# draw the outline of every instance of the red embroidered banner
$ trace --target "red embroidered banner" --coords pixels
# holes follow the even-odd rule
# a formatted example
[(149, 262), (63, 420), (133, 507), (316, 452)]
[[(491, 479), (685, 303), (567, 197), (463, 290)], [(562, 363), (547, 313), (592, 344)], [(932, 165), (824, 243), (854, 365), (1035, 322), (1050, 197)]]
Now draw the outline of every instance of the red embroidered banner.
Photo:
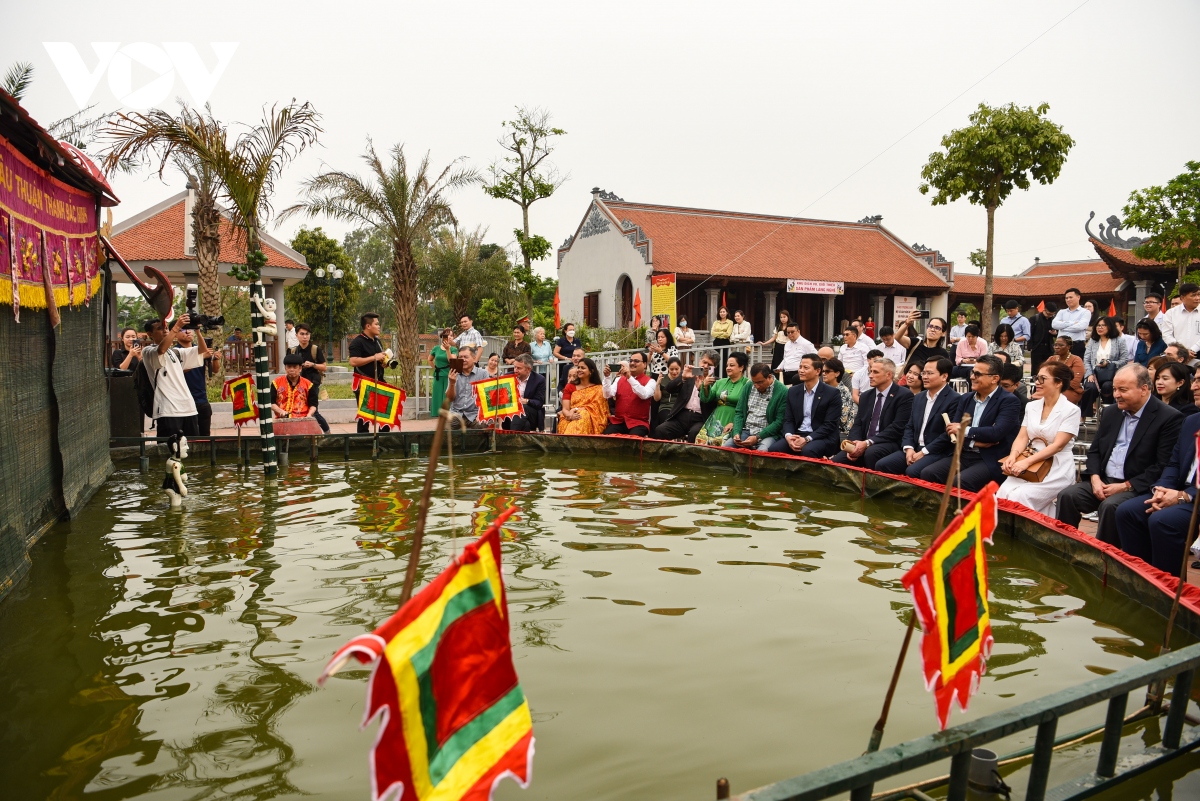
[(37, 309), (50, 307), (52, 320), (57, 317), (57, 307), (86, 304), (100, 287), (96, 199), (93, 194), (70, 186), (54, 178), (28, 160), (4, 138), (0, 136), (0, 302), (14, 306), (14, 317), (18, 319), (21, 306)]

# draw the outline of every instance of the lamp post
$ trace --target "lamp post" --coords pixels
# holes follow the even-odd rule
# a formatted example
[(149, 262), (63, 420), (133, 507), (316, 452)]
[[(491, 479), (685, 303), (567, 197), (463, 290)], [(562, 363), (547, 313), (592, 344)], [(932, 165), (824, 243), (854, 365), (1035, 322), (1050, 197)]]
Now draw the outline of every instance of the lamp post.
[(333, 264), (329, 264), (326, 268), (318, 268), (313, 271), (313, 275), (317, 281), (327, 283), (329, 287), (329, 332), (328, 347), (332, 351), (333, 337), (333, 293), (336, 282), (343, 278), (344, 272)]

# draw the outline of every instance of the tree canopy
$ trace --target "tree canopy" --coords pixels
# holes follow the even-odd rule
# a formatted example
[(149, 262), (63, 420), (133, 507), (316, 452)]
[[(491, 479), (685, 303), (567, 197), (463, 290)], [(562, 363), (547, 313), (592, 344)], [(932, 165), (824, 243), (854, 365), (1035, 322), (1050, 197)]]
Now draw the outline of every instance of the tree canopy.
[(478, 228), (470, 233), (443, 228), (438, 231), (424, 252), (418, 288), (421, 295), (428, 298), (439, 297), (446, 301), (454, 321), (473, 311), (484, 298), (490, 298), (512, 311), (520, 310), (523, 299), (513, 280), (506, 252), (494, 246), (488, 248), (488, 255), (484, 255), (482, 242), (484, 231)]
[(359, 285), (353, 262), (338, 242), (324, 233), (321, 227), (310, 229), (302, 227), (291, 241), (291, 247), (305, 256), (310, 269), (304, 280), (287, 288), (285, 292), (285, 310), (287, 318), (310, 324), (315, 340), (327, 342), (329, 335), (330, 287), (326, 280), (316, 279), (313, 271), (318, 268), (327, 268), (331, 264), (344, 271), (344, 277), (333, 284), (333, 335), (335, 339), (349, 332), (357, 330), (357, 307)]
[(1141, 230), (1149, 236), (1149, 241), (1134, 247), (1134, 254), (1139, 257), (1176, 265), (1180, 284), (1184, 281), (1189, 265), (1200, 258), (1200, 161), (1187, 161), (1186, 170), (1161, 186), (1155, 186), (1133, 192), (1123, 210), (1125, 225)]

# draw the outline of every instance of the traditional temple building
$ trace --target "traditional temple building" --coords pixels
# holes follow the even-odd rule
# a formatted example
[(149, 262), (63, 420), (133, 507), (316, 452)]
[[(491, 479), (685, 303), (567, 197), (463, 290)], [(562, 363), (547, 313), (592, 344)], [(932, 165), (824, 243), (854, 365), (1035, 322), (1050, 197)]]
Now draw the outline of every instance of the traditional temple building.
[[(1005, 301), (1012, 299), (1018, 300), (1023, 310), (1034, 308), (1043, 300), (1053, 300), (1062, 308), (1064, 293), (1071, 288), (1079, 289), (1085, 302), (1091, 299), (1098, 309), (1107, 310), (1112, 302), (1120, 315), (1127, 317), (1135, 312), (1131, 306), (1134, 296), (1128, 281), (1112, 275), (1108, 266), (1100, 259), (1048, 262), (1036, 259), (1032, 265), (1016, 276), (993, 276), (993, 323), (997, 323)], [(970, 303), (978, 308), (983, 302), (985, 276), (958, 273), (950, 294), (950, 308), (955, 308), (961, 303)]]
[(909, 245), (883, 226), (878, 215), (851, 223), (629, 202), (597, 188), (574, 234), (557, 250), (561, 319), (607, 328), (630, 327), (636, 318), (635, 301), (640, 300), (643, 323), (652, 313), (652, 278), (675, 276), (676, 311), (700, 331), (708, 328), (722, 302), (731, 310), (742, 309), (759, 340), (774, 326), (778, 309), (787, 309), (800, 321), (806, 337), (828, 341), (842, 319), (872, 315), (879, 326), (892, 321), (896, 308), (910, 304), (944, 316), (954, 266), (934, 249)]
[[(1122, 223), (1115, 215), (1108, 217), (1105, 223), (1098, 224), (1099, 233), (1092, 233), (1091, 223), (1095, 215), (1092, 211), (1084, 227), (1090, 242), (1103, 262), (1111, 271), (1112, 276), (1128, 283), (1134, 297), (1133, 301), (1139, 309), (1147, 293), (1173, 287), (1178, 277), (1178, 266), (1138, 257), (1133, 252), (1133, 248), (1148, 241), (1140, 237), (1123, 237), (1121, 233)], [(1193, 261), (1188, 271), (1200, 269), (1200, 261)]]

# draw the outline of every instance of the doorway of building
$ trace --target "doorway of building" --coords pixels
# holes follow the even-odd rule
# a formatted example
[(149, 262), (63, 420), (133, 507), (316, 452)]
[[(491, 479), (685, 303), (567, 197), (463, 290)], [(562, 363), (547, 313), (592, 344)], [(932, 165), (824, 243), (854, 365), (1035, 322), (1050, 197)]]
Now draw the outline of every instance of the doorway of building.
[(622, 328), (631, 328), (633, 321), (633, 288), (631, 280), (626, 274), (619, 279), (617, 292), (618, 302), (618, 325)]

